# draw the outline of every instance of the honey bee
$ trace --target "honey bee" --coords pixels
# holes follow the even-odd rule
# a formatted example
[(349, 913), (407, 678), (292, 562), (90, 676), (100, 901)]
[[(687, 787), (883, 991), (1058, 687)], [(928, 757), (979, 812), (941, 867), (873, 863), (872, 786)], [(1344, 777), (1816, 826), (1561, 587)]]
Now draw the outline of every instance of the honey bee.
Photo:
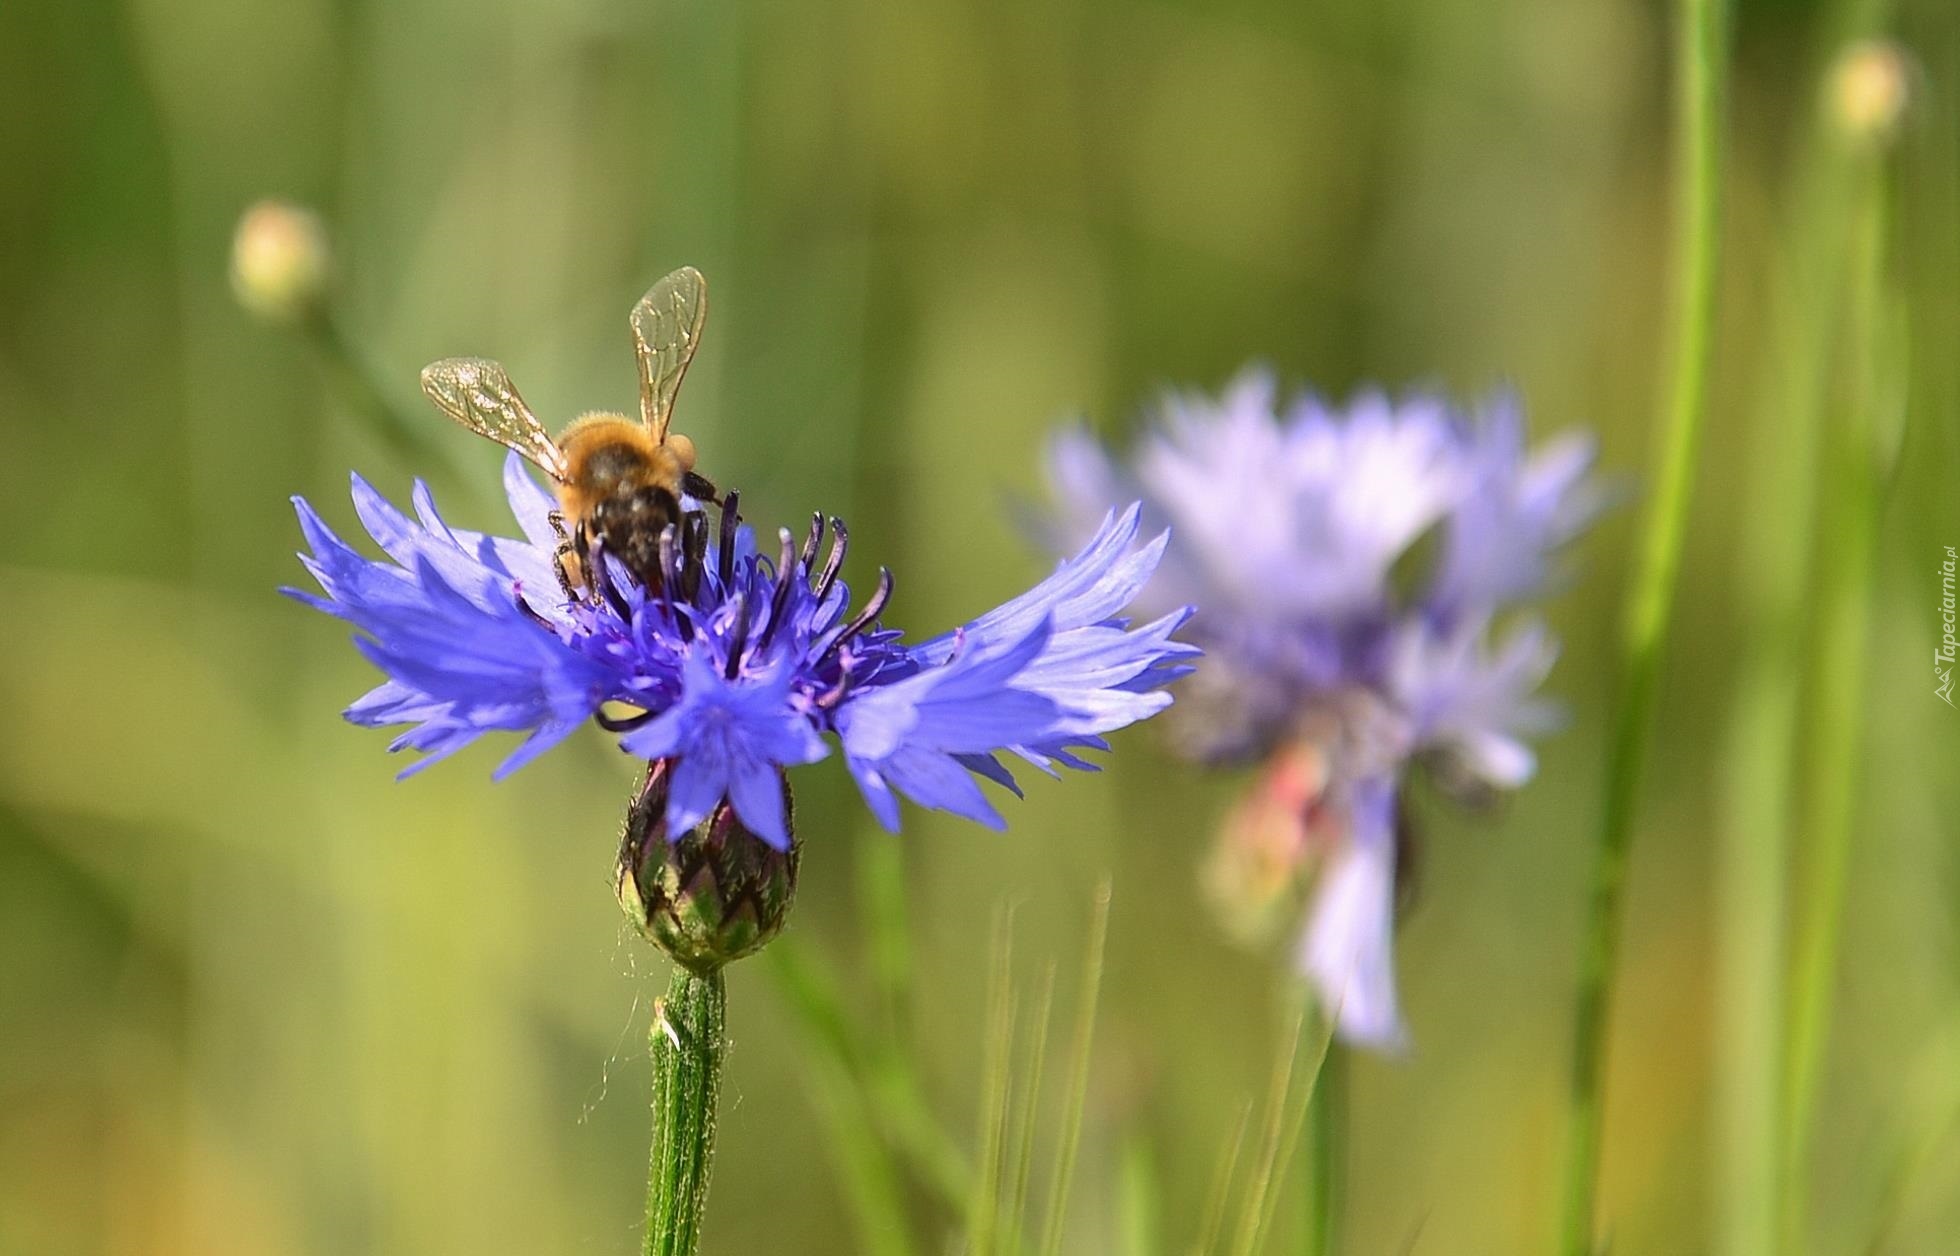
[(668, 431), (676, 395), (696, 349), (706, 316), (706, 284), (700, 272), (685, 266), (659, 280), (636, 305), (630, 317), (640, 376), (640, 420), (609, 412), (590, 413), (572, 421), (555, 441), (515, 390), (503, 366), (482, 358), (447, 358), (422, 370), (421, 388), (435, 405), (458, 423), (517, 452), (549, 475), (562, 510), (552, 521), (560, 530), (559, 575), (567, 596), (577, 596), (576, 585), (599, 593), (597, 551), (610, 555), (651, 591), (661, 587), (661, 538), (667, 526), (683, 527), (682, 495), (709, 502), (719, 500), (713, 484), (695, 472), (696, 450), (689, 438)]

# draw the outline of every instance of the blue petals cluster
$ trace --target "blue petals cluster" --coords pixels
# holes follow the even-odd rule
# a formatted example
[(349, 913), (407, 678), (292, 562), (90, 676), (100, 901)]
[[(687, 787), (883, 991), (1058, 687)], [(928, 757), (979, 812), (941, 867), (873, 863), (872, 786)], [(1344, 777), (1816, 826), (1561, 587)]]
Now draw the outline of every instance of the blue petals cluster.
[(347, 719), (365, 726), (409, 725), (390, 748), (423, 752), (405, 776), (493, 731), (527, 734), (495, 773), (501, 778), (596, 718), (634, 756), (672, 761), (666, 827), (676, 833), (698, 824), (725, 797), (746, 827), (778, 847), (787, 846), (782, 769), (823, 759), (835, 741), (870, 808), (887, 828), (898, 828), (900, 796), (999, 828), (1003, 823), (977, 778), (1016, 789), (1004, 755), (1053, 773), (1060, 767), (1093, 768), (1078, 752), (1107, 749), (1104, 735), (1170, 705), (1164, 685), (1189, 671), (1194, 648), (1171, 640), (1190, 612), (1178, 607), (1135, 629), (1123, 614), (1162, 559), (1167, 537), (1139, 541), (1139, 508), (1111, 510), (1077, 553), (1030, 591), (952, 632), (915, 645), (879, 620), (892, 588), (889, 572), (858, 611), (841, 573), (848, 539), (841, 521), (816, 519), (800, 543), (785, 529), (768, 555), (727, 504), (714, 531), (700, 512), (667, 537), (663, 578), (650, 590), (604, 558), (592, 592), (567, 593), (556, 569), (555, 503), (512, 455), (503, 476), (522, 539), (494, 537), (448, 526), (419, 481), (410, 518), (356, 475), (351, 495), (363, 526), (388, 557), (371, 561), (339, 538), (302, 498), (294, 501), (310, 552), (300, 556), (323, 593), (287, 592), (357, 627), (356, 645), (387, 679), (347, 709)]
[(1049, 451), (1055, 545), (1072, 544), (1110, 504), (1141, 500), (1145, 528), (1169, 528), (1174, 538), (1145, 599), (1197, 607), (1188, 636), (1206, 652), (1177, 712), (1181, 748), (1198, 760), (1283, 760), (1284, 772), (1255, 789), (1255, 799), (1285, 799), (1280, 815), (1255, 807), (1226, 840), (1263, 842), (1258, 867), (1286, 866), (1314, 884), (1300, 958), (1349, 1039), (1386, 1046), (1401, 1039), (1390, 952), (1399, 841), (1398, 790), (1412, 764), (1430, 764), (1444, 784), (1472, 793), (1523, 785), (1536, 765), (1527, 737), (1547, 729), (1556, 712), (1535, 695), (1557, 651), (1541, 623), (1505, 621), (1555, 577), (1557, 550), (1586, 526), (1602, 505), (1590, 440), (1574, 434), (1529, 451), (1517, 401), (1501, 395), (1473, 413), (1426, 395), (1397, 400), (1372, 392), (1335, 407), (1311, 395), (1282, 403), (1271, 375), (1249, 371), (1217, 397), (1174, 395), (1128, 459), (1119, 461), (1080, 427), (1060, 432)]

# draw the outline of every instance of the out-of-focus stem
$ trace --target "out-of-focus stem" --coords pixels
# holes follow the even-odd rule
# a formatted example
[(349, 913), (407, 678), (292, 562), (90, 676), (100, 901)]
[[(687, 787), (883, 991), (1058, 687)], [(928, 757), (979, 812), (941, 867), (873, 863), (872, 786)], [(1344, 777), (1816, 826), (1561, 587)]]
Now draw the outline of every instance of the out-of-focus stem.
[[(325, 310), (302, 323), (303, 334), (318, 355), (335, 393), (363, 425), (409, 465), (420, 468), (440, 467), (449, 472), (460, 472), (459, 460), (453, 449), (435, 439), (441, 421), (432, 410), (428, 421), (420, 422), (400, 410), (390, 398), (390, 391), (381, 386), (372, 369), (337, 318)], [(468, 478), (459, 474), (454, 477), (460, 482)]]
[(1676, 0), (1675, 203), (1668, 380), (1660, 418), (1659, 470), (1627, 606), (1620, 696), (1612, 724), (1601, 829), (1588, 908), (1574, 1031), (1564, 1219), (1559, 1250), (1567, 1256), (1592, 1256), (1610, 1006), (1617, 973), (1624, 881), (1655, 696), (1672, 612), (1704, 417), (1716, 277), (1720, 195), (1720, 128), (1726, 16), (1724, 0)]
[(666, 996), (656, 1003), (651, 1042), (653, 1069), (653, 1134), (648, 1191), (644, 1256), (695, 1256), (710, 1183), (716, 1126), (716, 1100), (725, 1045), (725, 999), (723, 978), (719, 968), (704, 976), (677, 965)]
[(1324, 1050), (1309, 1108), (1311, 1139), (1308, 1161), (1308, 1206), (1303, 1251), (1309, 1256), (1332, 1256), (1340, 1250), (1342, 1213), (1345, 1193), (1347, 1073), (1346, 1049), (1337, 1041), (1330, 1041)]
[(1827, 433), (1830, 469), (1822, 507), (1826, 528), (1815, 582), (1817, 626), (1811, 667), (1816, 693), (1803, 760), (1808, 786), (1806, 811), (1813, 819), (1797, 911), (1796, 954), (1791, 987), (1791, 1012), (1784, 1059), (1786, 1137), (1780, 1252), (1797, 1253), (1804, 1249), (1807, 1193), (1802, 1187), (1809, 1164), (1817, 1090), (1831, 1015), (1861, 755), (1870, 587), (1880, 493), (1872, 437), (1875, 410), (1885, 403), (1877, 365), (1882, 358), (1886, 208), (1883, 182), (1873, 170), (1854, 227), (1848, 288), (1849, 385)]

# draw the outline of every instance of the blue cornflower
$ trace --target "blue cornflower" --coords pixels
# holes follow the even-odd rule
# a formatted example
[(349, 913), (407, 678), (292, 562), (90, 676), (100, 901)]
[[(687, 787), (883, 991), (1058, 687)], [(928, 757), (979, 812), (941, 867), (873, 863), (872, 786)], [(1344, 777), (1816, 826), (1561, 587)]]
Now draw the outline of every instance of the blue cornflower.
[(841, 521), (815, 518), (800, 544), (784, 529), (772, 554), (761, 553), (729, 496), (711, 538), (706, 514), (695, 512), (662, 540), (662, 578), (652, 592), (602, 557), (587, 592), (567, 589), (557, 569), (556, 503), (511, 456), (504, 484), (523, 539), (486, 536), (446, 525), (423, 483), (414, 488), (412, 519), (356, 475), (351, 492), (359, 518), (388, 559), (369, 560), (339, 538), (304, 499), (294, 500), (310, 553), (300, 556), (324, 594), (288, 593), (357, 627), (356, 646), (387, 678), (345, 712), (357, 725), (411, 725), (390, 747), (424, 752), (405, 776), (493, 731), (528, 734), (495, 773), (502, 778), (592, 719), (618, 735), (623, 750), (663, 765), (666, 832), (679, 835), (704, 821), (725, 798), (743, 825), (779, 849), (789, 846), (782, 769), (824, 758), (834, 738), (873, 812), (889, 829), (898, 827), (898, 796), (999, 827), (1003, 822), (975, 778), (1016, 788), (1001, 755), (1014, 755), (1044, 770), (1092, 767), (1075, 752), (1108, 747), (1102, 735), (1162, 710), (1172, 699), (1162, 686), (1187, 672), (1194, 648), (1171, 640), (1190, 612), (1176, 608), (1135, 629), (1122, 614), (1158, 565), (1167, 537), (1139, 541), (1139, 508), (1112, 510), (1077, 553), (1030, 591), (959, 629), (915, 646), (879, 621), (893, 587), (889, 571), (855, 614), (841, 573), (848, 537)]
[(1195, 605), (1187, 637), (1206, 652), (1178, 707), (1177, 748), (1199, 761), (1263, 760), (1263, 775), (1229, 818), (1210, 875), (1231, 920), (1255, 933), (1285, 916), (1295, 893), (1311, 892), (1298, 959), (1349, 1040), (1387, 1047), (1404, 1039), (1391, 962), (1396, 887), (1407, 875), (1408, 825), (1397, 800), (1412, 768), (1427, 765), (1445, 787), (1474, 795), (1523, 785), (1536, 766), (1527, 738), (1552, 724), (1556, 711), (1534, 695), (1557, 653), (1554, 638), (1531, 619), (1498, 632), (1505, 613), (1544, 590), (1557, 572), (1556, 551), (1589, 523), (1601, 505), (1590, 440), (1572, 435), (1528, 451), (1518, 403), (1501, 395), (1473, 414), (1436, 397), (1362, 394), (1340, 407), (1309, 396), (1282, 405), (1270, 375), (1250, 370), (1217, 397), (1174, 395), (1129, 459), (1119, 462), (1083, 428), (1065, 429), (1050, 446), (1049, 472), (1058, 498), (1051, 539), (1063, 547), (1090, 531), (1095, 514), (1118, 502), (1142, 501), (1145, 528), (1169, 528), (1174, 538), (1139, 605)]

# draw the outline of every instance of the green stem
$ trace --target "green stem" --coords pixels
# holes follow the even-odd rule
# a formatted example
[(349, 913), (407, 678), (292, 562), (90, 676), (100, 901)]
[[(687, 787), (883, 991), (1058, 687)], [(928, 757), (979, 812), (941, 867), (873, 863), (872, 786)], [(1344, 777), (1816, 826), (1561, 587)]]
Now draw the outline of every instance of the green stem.
[(408, 465), (425, 469), (440, 468), (461, 484), (470, 482), (455, 447), (436, 438), (442, 422), (432, 408), (427, 419), (420, 421), (402, 411), (391, 399), (391, 391), (382, 386), (371, 366), (337, 318), (325, 311), (303, 323), (302, 330), (327, 373), (333, 391), (365, 427)]
[(1828, 435), (1830, 455), (1824, 502), (1825, 538), (1816, 579), (1818, 624), (1811, 667), (1818, 695), (1806, 729), (1807, 811), (1814, 821), (1798, 913), (1797, 947), (1784, 1067), (1786, 1129), (1780, 1252), (1797, 1253), (1805, 1247), (1805, 1189), (1818, 1085), (1831, 1016), (1863, 734), (1863, 697), (1871, 578), (1879, 492), (1870, 434), (1877, 409), (1886, 403), (1877, 373), (1882, 352), (1886, 197), (1874, 171), (1855, 229), (1846, 317), (1850, 356), (1847, 394)]
[(712, 1168), (718, 1086), (726, 1042), (724, 1030), (725, 999), (723, 977), (718, 969), (704, 976), (677, 965), (666, 996), (656, 1003), (651, 1043), (653, 1070), (653, 1136), (648, 1189), (644, 1256), (692, 1256), (697, 1250)]
[(1574, 1031), (1564, 1220), (1560, 1250), (1568, 1256), (1591, 1256), (1594, 1231), (1610, 1003), (1617, 970), (1625, 874), (1654, 701), (1683, 551), (1693, 475), (1701, 444), (1715, 292), (1720, 184), (1719, 131), (1725, 16), (1723, 0), (1676, 0), (1678, 74), (1675, 94), (1676, 195), (1669, 381), (1661, 413), (1659, 471), (1624, 623), (1622, 691), (1612, 727), (1600, 838), (1592, 880)]
[(1347, 1089), (1347, 1050), (1339, 1042), (1328, 1042), (1318, 1072), (1309, 1109), (1311, 1144), (1308, 1168), (1308, 1208), (1305, 1250), (1308, 1256), (1333, 1256), (1340, 1250), (1342, 1213), (1345, 1193)]

